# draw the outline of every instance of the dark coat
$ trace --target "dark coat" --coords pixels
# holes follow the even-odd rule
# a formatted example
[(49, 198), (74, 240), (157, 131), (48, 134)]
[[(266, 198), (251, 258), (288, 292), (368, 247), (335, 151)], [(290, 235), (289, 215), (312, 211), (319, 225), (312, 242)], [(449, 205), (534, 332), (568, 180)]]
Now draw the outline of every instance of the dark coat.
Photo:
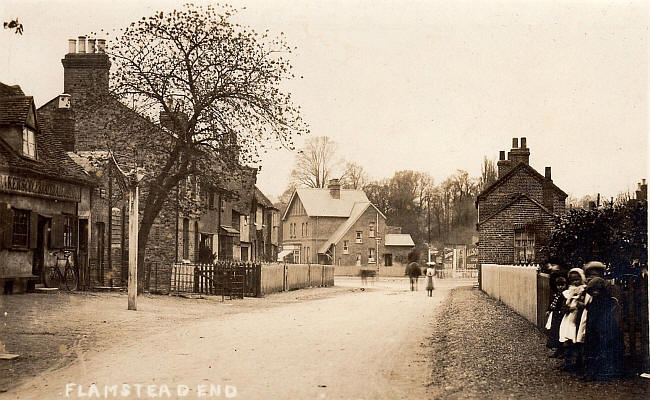
[(622, 377), (623, 369), (624, 345), (619, 325), (616, 316), (618, 304), (614, 298), (602, 295), (594, 297), (587, 307), (587, 316), (584, 349), (584, 356), (585, 376), (595, 380), (610, 380)]
[(406, 275), (407, 275), (412, 278), (416, 278), (422, 275), (422, 272), (418, 263), (414, 262), (412, 262), (407, 265), (406, 270)]

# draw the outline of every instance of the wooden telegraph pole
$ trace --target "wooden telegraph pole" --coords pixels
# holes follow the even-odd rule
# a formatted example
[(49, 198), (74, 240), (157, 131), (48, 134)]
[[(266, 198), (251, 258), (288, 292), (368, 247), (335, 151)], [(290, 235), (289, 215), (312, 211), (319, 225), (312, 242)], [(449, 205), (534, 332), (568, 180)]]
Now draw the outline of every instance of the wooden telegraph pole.
[(139, 184), (144, 176), (144, 168), (138, 167), (127, 174), (120, 167), (115, 159), (113, 153), (109, 152), (110, 160), (118, 173), (116, 177), (118, 182), (123, 190), (129, 189), (129, 224), (128, 228), (129, 240), (129, 249), (128, 258), (129, 262), (128, 273), (128, 310), (137, 310), (137, 270), (138, 248), (138, 235), (139, 225), (138, 221), (139, 209)]
[(137, 310), (137, 293), (138, 277), (137, 273), (138, 247), (138, 236), (139, 224), (138, 220), (139, 212), (139, 184), (144, 175), (142, 168), (137, 168), (130, 176), (129, 205), (129, 257), (128, 280), (128, 310)]
[(129, 194), (129, 256), (128, 279), (128, 310), (137, 310), (137, 269), (138, 247), (138, 226), (139, 190), (137, 182), (131, 186)]

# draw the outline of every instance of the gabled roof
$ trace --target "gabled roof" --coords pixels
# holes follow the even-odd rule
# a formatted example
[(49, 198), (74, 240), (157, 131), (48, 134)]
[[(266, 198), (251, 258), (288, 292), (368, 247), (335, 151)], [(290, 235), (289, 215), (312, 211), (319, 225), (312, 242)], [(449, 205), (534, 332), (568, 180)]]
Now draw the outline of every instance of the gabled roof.
[[(19, 154), (5, 141), (0, 139), (0, 165), (4, 170), (27, 173), (58, 180), (94, 185), (95, 181), (63, 151), (61, 144), (56, 137), (45, 130), (38, 130), (36, 137), (36, 159), (32, 159)], [(32, 97), (24, 95), (19, 86), (10, 86), (0, 83), (0, 123), (7, 124), (27, 124), (30, 110), (35, 110)], [(34, 112), (35, 123), (37, 130), (39, 125), (36, 113)]]
[(385, 234), (385, 241), (384, 246), (405, 246), (414, 247), (415, 245), (410, 234)]
[(527, 199), (531, 202), (549, 215), (554, 215), (551, 211), (543, 205), (525, 194), (519, 194), (511, 201), (507, 203), (502, 207), (489, 216), (478, 223), (477, 225), (481, 225), (494, 217), (499, 214), (506, 209), (517, 203), (522, 199)]
[(545, 182), (549, 184), (556, 192), (565, 197), (569, 196), (552, 182), (542, 175), (529, 165), (521, 162), (519, 162), (504, 175), (496, 181), (482, 191), (477, 197), (477, 201), (483, 199), (490, 193), (500, 186), (514, 175), (518, 170), (524, 169), (528, 171), (539, 181), (543, 183)]
[(318, 253), (325, 253), (332, 244), (337, 244), (364, 213), (369, 207), (373, 207), (385, 220), (387, 218), (371, 202), (364, 202), (362, 203), (355, 203), (351, 211), (348, 219), (338, 227), (326, 242), (319, 248)]
[(0, 97), (17, 96), (23, 96), (25, 95), (19, 85), (7, 85), (1, 82), (0, 83)]
[(11, 124), (25, 124), (30, 110), (33, 104), (33, 98), (30, 96), (9, 96), (7, 97), (0, 97), (0, 125)]
[(269, 209), (273, 209), (277, 210), (277, 209), (273, 204), (263, 193), (256, 185), (254, 188), (254, 192), (255, 200), (265, 208)]
[(349, 217), (355, 203), (365, 203), (369, 201), (366, 195), (362, 190), (340, 189), (340, 198), (336, 199), (331, 196), (329, 189), (323, 188), (299, 188), (294, 191), (289, 202), (289, 206), (285, 212), (282, 219), (286, 218), (287, 213), (296, 197), (298, 197), (302, 203), (308, 216)]

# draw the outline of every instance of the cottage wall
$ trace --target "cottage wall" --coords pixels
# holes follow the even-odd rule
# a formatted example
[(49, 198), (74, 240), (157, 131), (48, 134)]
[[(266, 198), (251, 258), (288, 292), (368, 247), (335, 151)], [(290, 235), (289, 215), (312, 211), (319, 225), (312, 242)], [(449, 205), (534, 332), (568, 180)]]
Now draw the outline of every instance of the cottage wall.
[[(377, 211), (374, 207), (369, 207), (366, 210), (353, 225), (338, 243), (335, 244), (336, 265), (347, 266), (357, 265), (357, 255), (360, 255), (360, 265), (370, 265), (372, 266), (383, 265), (383, 255), (387, 252), (384, 245), (386, 226), (386, 221)], [(369, 248), (374, 249), (375, 259), (373, 263), (369, 263)], [(369, 237), (369, 228), (371, 223), (375, 224), (375, 237)], [(362, 243), (356, 243), (356, 231), (362, 231)], [(344, 251), (344, 241), (348, 242), (349, 250), (347, 254)], [(377, 238), (379, 238), (379, 244), (377, 247)], [(377, 227), (377, 218), (379, 224)]]
[(531, 201), (523, 197), (516, 203), (507, 208), (492, 218), (480, 224), (478, 229), (480, 238), (478, 246), (479, 254), (479, 263), (495, 263), (510, 264), (514, 262), (514, 235), (516, 227), (534, 223), (536, 232), (535, 248), (536, 258), (543, 259), (548, 255), (542, 250), (542, 245), (549, 239), (551, 230), (553, 226), (553, 217), (544, 211)]

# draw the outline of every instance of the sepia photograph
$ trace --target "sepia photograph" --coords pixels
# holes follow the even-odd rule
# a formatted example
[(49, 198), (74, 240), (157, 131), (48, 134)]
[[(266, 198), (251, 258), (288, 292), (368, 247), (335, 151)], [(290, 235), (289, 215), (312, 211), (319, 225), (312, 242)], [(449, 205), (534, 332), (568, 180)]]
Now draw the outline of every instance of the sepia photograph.
[(647, 1), (513, 0), (0, 0), (0, 400), (135, 399), (440, 400), (565, 399), (650, 399), (650, 281), (648, 277), (648, 149), (649, 5)]

